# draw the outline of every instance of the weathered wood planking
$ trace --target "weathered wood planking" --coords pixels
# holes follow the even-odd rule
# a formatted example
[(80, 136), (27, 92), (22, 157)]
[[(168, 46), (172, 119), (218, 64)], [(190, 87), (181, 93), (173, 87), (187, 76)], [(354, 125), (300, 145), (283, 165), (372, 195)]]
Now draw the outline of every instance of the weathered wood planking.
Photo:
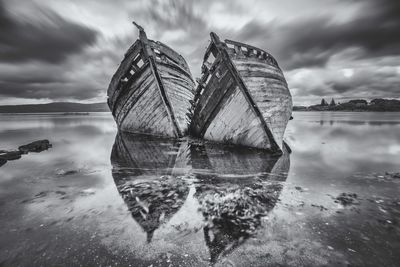
[(171, 119), (168, 114), (165, 107), (156, 85), (155, 80), (150, 87), (143, 93), (137, 101), (131, 100), (134, 104), (126, 114), (120, 125), (120, 130), (128, 132), (145, 133), (147, 134), (163, 136), (163, 135), (170, 136), (174, 136), (173, 128), (171, 125)]
[(286, 81), (275, 59), (263, 50), (237, 42), (227, 40), (221, 42), (216, 34), (211, 33), (212, 41), (205, 54), (202, 69), (202, 76), (195, 94), (192, 122), (190, 128), (191, 133), (195, 136), (215, 141), (237, 144), (260, 148), (282, 153), (283, 145), (283, 135), (288, 121), (291, 115), (292, 104), (291, 97)]
[(204, 135), (204, 139), (212, 140), (220, 142), (237, 144), (246, 146), (255, 147), (266, 149), (272, 149), (266, 134), (263, 130), (260, 120), (255, 115), (238, 87), (235, 87), (234, 92), (230, 95), (216, 116), (211, 122)]
[(178, 125), (184, 136), (187, 132), (190, 122), (187, 114), (191, 106), (190, 102), (194, 97), (194, 92), (190, 90), (187, 90), (187, 88), (194, 88), (194, 83), (191, 79), (191, 77), (185, 74), (179, 68), (172, 68), (165, 60), (161, 62), (157, 62), (157, 67), (161, 77), (168, 97), (174, 114)]
[(107, 91), (108, 100), (108, 104), (112, 112), (113, 112), (115, 104), (120, 92), (125, 88), (122, 81), (130, 71), (132, 67), (131, 62), (138, 56), (142, 49), (142, 46), (140, 40), (137, 40), (128, 50), (123, 59), (116, 72), (113, 76)]
[(282, 149), (283, 143), (283, 137), (286, 127), (291, 115), (292, 103), (291, 97), (285, 79), (281, 70), (275, 66), (256, 58), (243, 59), (232, 56), (233, 62), (254, 100), (259, 108), (279, 147)]
[(180, 137), (186, 134), (190, 121), (188, 114), (191, 107), (190, 101), (194, 98), (194, 83), (188, 66), (183, 57), (164, 44), (147, 39), (145, 32), (139, 25), (140, 37), (131, 47), (126, 54), (121, 64), (112, 79), (108, 89), (108, 104), (113, 114), (119, 129), (123, 131), (171, 137)]

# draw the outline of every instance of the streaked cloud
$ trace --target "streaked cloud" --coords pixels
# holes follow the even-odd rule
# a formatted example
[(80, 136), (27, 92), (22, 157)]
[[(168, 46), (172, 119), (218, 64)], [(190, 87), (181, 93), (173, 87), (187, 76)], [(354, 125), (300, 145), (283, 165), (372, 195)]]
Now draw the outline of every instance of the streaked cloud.
[(307, 104), (317, 101), (322, 97), (337, 99), (387, 97), (399, 97), (400, 63), (400, 35), (396, 33), (400, 27), (400, 2), (393, 0), (329, 0), (325, 1), (309, 0), (297, 1), (283, 0), (279, 2), (254, 0), (242, 1), (209, 1), (176, 0), (94, 1), (8, 1), (0, 2), (0, 104), (36, 101), (104, 101), (107, 86), (126, 50), (137, 39), (137, 30), (131, 25), (131, 20), (135, 20), (145, 28), (149, 38), (162, 41), (183, 55), (188, 62), (195, 77), (199, 76), (202, 57), (209, 40), (209, 31), (215, 31), (223, 39), (232, 39), (251, 44), (269, 51), (278, 61), (286, 76), (296, 104)]

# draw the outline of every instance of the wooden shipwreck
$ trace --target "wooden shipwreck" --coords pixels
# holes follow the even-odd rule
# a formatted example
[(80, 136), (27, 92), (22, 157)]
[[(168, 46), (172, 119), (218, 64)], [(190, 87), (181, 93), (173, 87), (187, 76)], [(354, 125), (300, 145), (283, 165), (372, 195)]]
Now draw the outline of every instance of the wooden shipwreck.
[(110, 83), (108, 90), (108, 103), (118, 127), (122, 131), (172, 137), (183, 137), (186, 133), (190, 122), (187, 114), (194, 96), (195, 85), (188, 66), (183, 57), (163, 43), (147, 39), (146, 34), (142, 27), (134, 23), (140, 31), (139, 38), (129, 49)]
[(230, 40), (221, 41), (215, 33), (211, 33), (211, 42), (205, 53), (202, 68), (202, 77), (198, 80), (199, 84), (197, 88), (192, 109), (192, 118), (190, 130), (191, 134), (197, 137), (220, 142), (230, 143), (269, 150), (273, 152), (282, 153), (283, 143), (283, 135), (287, 124), (291, 116), (292, 108), (291, 96), (284, 76), (275, 59), (268, 53), (256, 47)]

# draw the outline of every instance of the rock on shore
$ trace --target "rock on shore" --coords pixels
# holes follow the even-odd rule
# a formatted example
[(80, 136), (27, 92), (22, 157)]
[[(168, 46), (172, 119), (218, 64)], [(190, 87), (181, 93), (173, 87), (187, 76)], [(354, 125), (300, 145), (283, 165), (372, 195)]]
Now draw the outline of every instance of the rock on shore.
[(21, 152), (19, 151), (4, 151), (4, 152), (0, 154), (0, 159), (6, 160), (6, 161), (10, 160), (14, 160), (22, 158), (21, 157)]
[(44, 140), (40, 140), (24, 145), (18, 147), (18, 150), (22, 152), (20, 153), (26, 154), (29, 152), (41, 152), (48, 149), (48, 148), (52, 147), (52, 146), (49, 141), (50, 140), (45, 139)]
[(48, 149), (48, 148), (53, 147), (52, 146), (49, 141), (50, 140), (45, 139), (44, 140), (40, 140), (24, 145), (18, 147), (18, 150), (0, 150), (0, 167), (2, 166), (10, 160), (16, 160), (21, 158), (22, 154), (27, 154), (30, 152), (36, 152), (38, 153)]

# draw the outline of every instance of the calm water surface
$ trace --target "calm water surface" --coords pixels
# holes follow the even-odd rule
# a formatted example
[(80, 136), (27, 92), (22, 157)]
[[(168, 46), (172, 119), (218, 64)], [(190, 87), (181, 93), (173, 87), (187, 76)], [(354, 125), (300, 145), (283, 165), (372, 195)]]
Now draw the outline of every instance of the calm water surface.
[(19, 160), (9, 161), (0, 168), (0, 266), (270, 266), (398, 266), (400, 262), (400, 179), (390, 179), (384, 172), (400, 172), (400, 113), (344, 113), (295, 112), (288, 126), (285, 139), (293, 151), (280, 157), (274, 157), (255, 150), (240, 149), (187, 139), (173, 140), (118, 134), (112, 117), (104, 112), (87, 116), (52, 114), (18, 115), (0, 115), (0, 149), (15, 149), (19, 146), (40, 139), (49, 139), (53, 147), (46, 151), (24, 155)]

